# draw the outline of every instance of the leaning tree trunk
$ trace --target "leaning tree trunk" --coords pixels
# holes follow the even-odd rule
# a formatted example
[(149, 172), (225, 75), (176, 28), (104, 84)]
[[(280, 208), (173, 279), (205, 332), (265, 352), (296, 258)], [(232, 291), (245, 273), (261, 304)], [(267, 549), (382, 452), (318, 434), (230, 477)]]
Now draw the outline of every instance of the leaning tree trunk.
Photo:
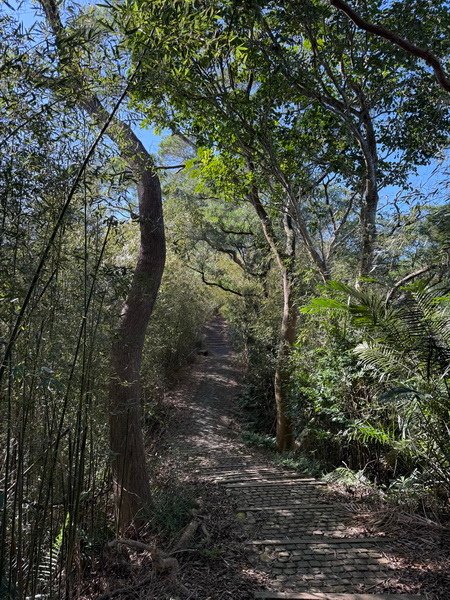
[(140, 251), (131, 286), (121, 313), (119, 327), (113, 343), (112, 356), (112, 371), (110, 389), (110, 441), (114, 489), (117, 507), (118, 528), (122, 530), (133, 522), (142, 522), (151, 508), (151, 498), (148, 473), (147, 473), (142, 425), (140, 382), (140, 371), (146, 331), (159, 288), (165, 261), (165, 244), (160, 183), (150, 165), (140, 173), (138, 185), (140, 234)]
[[(81, 67), (75, 54), (71, 54), (73, 45), (66, 40), (67, 35), (59, 14), (58, 3), (53, 0), (40, 0), (48, 22), (54, 34), (57, 50), (64, 59), (65, 69), (71, 68), (71, 79), (73, 87), (73, 98), (77, 98), (78, 106), (91, 116), (98, 127), (110, 122), (107, 134), (118, 147), (121, 155), (136, 180), (139, 203), (140, 247), (138, 259), (131, 286), (120, 316), (120, 320), (112, 349), (112, 368), (110, 388), (110, 439), (113, 479), (119, 529), (124, 530), (132, 523), (141, 520), (151, 504), (150, 484), (145, 459), (145, 449), (142, 427), (140, 389), (140, 370), (146, 331), (160, 285), (165, 263), (165, 240), (160, 182), (154, 168), (152, 159), (139, 139), (127, 123), (117, 118), (111, 119), (108, 111), (97, 96), (92, 93), (83, 76)], [(52, 90), (62, 95), (67, 94), (67, 75), (62, 80), (61, 92), (53, 79)]]
[[(130, 289), (122, 309), (119, 323), (112, 350), (112, 368), (110, 390), (110, 444), (112, 455), (112, 472), (118, 525), (121, 530), (125, 529), (133, 522), (140, 523), (151, 506), (151, 498), (149, 480), (145, 458), (145, 448), (142, 429), (140, 382), (140, 370), (146, 331), (159, 289), (165, 262), (165, 236), (160, 182), (153, 165), (152, 159), (141, 142), (127, 124), (115, 119), (107, 133), (116, 144), (136, 179), (139, 205), (140, 245), (139, 254)], [(82, 102), (83, 107), (97, 123), (104, 121), (107, 113), (97, 97), (92, 96)]]

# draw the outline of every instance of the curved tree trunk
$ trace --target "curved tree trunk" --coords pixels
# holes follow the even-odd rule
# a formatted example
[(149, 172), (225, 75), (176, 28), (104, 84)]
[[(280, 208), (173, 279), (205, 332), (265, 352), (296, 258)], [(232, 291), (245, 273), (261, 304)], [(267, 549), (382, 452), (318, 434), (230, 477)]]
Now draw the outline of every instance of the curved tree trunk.
[(149, 166), (141, 175), (138, 184), (140, 232), (141, 241), (139, 256), (129, 292), (121, 313), (119, 327), (113, 343), (112, 356), (112, 369), (110, 389), (110, 445), (113, 456), (112, 463), (114, 489), (117, 506), (117, 516), (119, 529), (124, 529), (133, 522), (142, 522), (146, 514), (151, 508), (151, 498), (149, 480), (146, 465), (141, 413), (140, 372), (146, 330), (158, 292), (165, 263), (165, 244), (160, 185), (158, 178)]
[[(129, 126), (122, 121), (114, 119), (108, 131), (109, 137), (117, 144), (121, 155), (126, 161), (136, 180), (139, 204), (140, 249), (130, 289), (121, 311), (120, 319), (112, 350), (109, 416), (113, 482), (118, 528), (123, 530), (133, 523), (142, 523), (151, 508), (151, 497), (149, 479), (145, 457), (145, 447), (142, 426), (140, 371), (146, 331), (159, 289), (164, 269), (166, 247), (160, 182), (153, 165), (153, 159)], [(80, 101), (80, 105), (98, 123), (104, 122), (108, 113), (97, 97), (91, 96)]]
[[(124, 530), (132, 523), (140, 524), (151, 509), (151, 497), (149, 479), (145, 457), (145, 447), (142, 426), (140, 371), (146, 331), (159, 289), (164, 269), (166, 250), (162, 200), (160, 182), (154, 167), (152, 158), (129, 126), (122, 121), (115, 119), (108, 130), (109, 137), (117, 144), (121, 155), (126, 161), (136, 180), (139, 204), (140, 249), (130, 289), (121, 311), (120, 319), (112, 350), (112, 367), (110, 389), (110, 446), (112, 454), (112, 469), (117, 521), (120, 530)], [(79, 102), (85, 111), (98, 123), (103, 122), (108, 114), (97, 97), (93, 96)]]
[[(136, 180), (139, 203), (140, 251), (131, 286), (121, 312), (118, 328), (112, 347), (112, 369), (110, 385), (110, 441), (114, 490), (117, 510), (117, 522), (120, 530), (126, 529), (131, 523), (142, 521), (145, 516), (145, 509), (151, 509), (150, 484), (146, 465), (141, 413), (140, 382), (140, 371), (146, 331), (158, 292), (165, 264), (165, 238), (160, 181), (154, 169), (152, 158), (128, 124), (120, 119), (113, 118), (106, 133), (116, 145)], [(110, 114), (99, 99), (85, 84), (76, 56), (67, 57), (67, 48), (74, 47), (65, 43), (66, 34), (55, 0), (40, 0), (48, 22), (55, 36), (56, 45), (66, 62), (70, 58), (73, 80), (77, 87), (77, 101), (80, 108), (90, 115), (98, 127), (110, 120)], [(58, 92), (53, 83), (53, 90)]]

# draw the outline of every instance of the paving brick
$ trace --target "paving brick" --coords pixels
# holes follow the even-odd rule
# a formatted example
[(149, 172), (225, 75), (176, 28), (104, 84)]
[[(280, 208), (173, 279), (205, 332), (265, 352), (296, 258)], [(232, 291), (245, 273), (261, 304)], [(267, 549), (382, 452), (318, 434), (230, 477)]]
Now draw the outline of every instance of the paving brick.
[(348, 593), (332, 592), (327, 593), (311, 591), (311, 592), (294, 593), (286, 592), (256, 592), (254, 596), (256, 599), (267, 600), (420, 600), (420, 596), (407, 594), (398, 595), (386, 594), (370, 594), (358, 593), (352, 594)]

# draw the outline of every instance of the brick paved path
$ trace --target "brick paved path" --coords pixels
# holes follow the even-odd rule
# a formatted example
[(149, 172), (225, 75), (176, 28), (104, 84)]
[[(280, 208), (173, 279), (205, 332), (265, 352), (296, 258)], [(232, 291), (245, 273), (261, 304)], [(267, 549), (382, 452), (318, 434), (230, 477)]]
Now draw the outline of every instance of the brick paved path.
[(186, 430), (181, 432), (182, 443), (190, 464), (198, 479), (217, 483), (229, 494), (236, 507), (236, 517), (242, 524), (247, 535), (250, 560), (256, 570), (264, 573), (268, 582), (268, 590), (256, 592), (254, 597), (262, 599), (337, 600), (412, 600), (420, 597), (404, 594), (386, 594), (379, 590), (387, 589), (386, 582), (394, 582), (401, 574), (390, 568), (389, 553), (389, 539), (364, 537), (364, 531), (353, 522), (352, 515), (343, 504), (333, 499), (326, 485), (321, 481), (302, 477), (290, 470), (276, 466), (252, 453), (239, 441), (239, 434), (234, 430), (232, 401), (238, 390), (242, 373), (230, 349), (226, 329), (222, 321), (216, 320), (208, 327), (205, 342), (208, 355), (202, 358), (197, 392), (189, 407), (192, 412), (192, 419)]

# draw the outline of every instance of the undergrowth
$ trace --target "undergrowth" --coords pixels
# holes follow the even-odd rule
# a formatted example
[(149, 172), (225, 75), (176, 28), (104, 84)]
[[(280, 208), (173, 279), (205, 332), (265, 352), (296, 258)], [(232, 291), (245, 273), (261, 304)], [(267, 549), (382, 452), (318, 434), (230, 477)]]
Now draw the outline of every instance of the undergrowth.
[(193, 490), (186, 487), (181, 487), (174, 484), (153, 491), (153, 507), (152, 524), (161, 534), (170, 537), (174, 537), (189, 523), (192, 518), (192, 512), (196, 505), (196, 499)]
[(272, 436), (265, 434), (263, 434), (248, 430), (245, 430), (242, 434), (242, 438), (245, 444), (251, 447), (256, 447), (263, 448), (271, 450), (276, 450), (276, 439)]
[(319, 461), (311, 457), (300, 454), (296, 452), (292, 452), (281, 455), (277, 455), (272, 459), (276, 464), (286, 468), (293, 469), (303, 474), (313, 477), (321, 477), (324, 472), (324, 465)]

